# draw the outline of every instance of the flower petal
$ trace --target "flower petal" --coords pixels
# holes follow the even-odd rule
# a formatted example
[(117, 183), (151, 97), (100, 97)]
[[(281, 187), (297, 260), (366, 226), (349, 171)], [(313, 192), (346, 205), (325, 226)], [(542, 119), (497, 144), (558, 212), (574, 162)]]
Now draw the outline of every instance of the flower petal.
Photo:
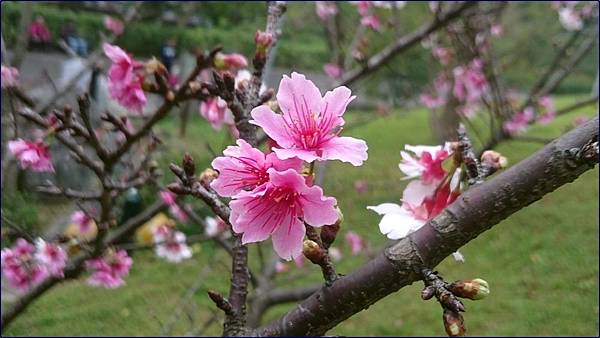
[(366, 141), (350, 137), (334, 137), (322, 146), (323, 153), (320, 159), (333, 160), (340, 160), (344, 162), (348, 162), (355, 166), (360, 166), (368, 157), (367, 151), (368, 147)]
[(301, 221), (296, 216), (289, 215), (275, 231), (272, 235), (272, 240), (274, 249), (279, 256), (284, 259), (289, 261), (299, 256), (302, 252), (302, 248), (305, 232), (305, 228)]
[(338, 215), (334, 207), (337, 202), (335, 198), (323, 196), (323, 192), (321, 188), (317, 186), (313, 186), (305, 190), (301, 195), (304, 216), (304, 220), (309, 224), (316, 227), (333, 224), (337, 221)]
[(273, 147), (272, 150), (274, 151), (278, 158), (283, 159), (290, 159), (296, 157), (300, 159), (308, 162), (312, 162), (319, 159), (315, 151), (311, 150), (295, 149), (282, 149)]
[[(321, 93), (314, 83), (301, 74), (293, 72), (291, 78), (286, 75), (284, 75), (280, 83), (277, 98), (278, 103), (283, 113), (295, 115), (304, 113), (307, 114), (319, 112), (321, 104)], [(279, 141), (278, 143), (283, 146)]]
[(328, 91), (324, 96), (322, 101), (320, 110), (322, 119), (332, 114), (335, 122), (333, 126), (343, 125), (344, 121), (341, 117), (344, 114), (348, 104), (357, 97), (355, 96), (351, 96), (351, 92), (350, 89), (344, 86), (335, 88), (333, 91)]
[(253, 119), (249, 121), (249, 122), (262, 128), (267, 135), (281, 146), (286, 148), (292, 146), (293, 144), (285, 128), (285, 124), (282, 116), (273, 112), (267, 105), (262, 105), (255, 108), (250, 112)]

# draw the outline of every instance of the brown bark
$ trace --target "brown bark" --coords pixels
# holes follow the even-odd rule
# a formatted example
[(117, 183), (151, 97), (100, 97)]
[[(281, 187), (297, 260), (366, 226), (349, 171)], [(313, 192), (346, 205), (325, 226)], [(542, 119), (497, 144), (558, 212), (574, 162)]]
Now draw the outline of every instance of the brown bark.
[(437, 217), (409, 236), (400, 240), (354, 272), (337, 280), (331, 287), (324, 287), (283, 316), (269, 324), (256, 330), (252, 334), (269, 336), (296, 335), (322, 335), (346, 319), (368, 307), (382, 298), (420, 279), (420, 272), (423, 267), (434, 267), (446, 257), (485, 231), (517, 211), (538, 200), (548, 193), (567, 183), (571, 182), (584, 172), (594, 167), (598, 160), (598, 116), (590, 121), (555, 140), (533, 155), (486, 182), (475, 186), (466, 192)]

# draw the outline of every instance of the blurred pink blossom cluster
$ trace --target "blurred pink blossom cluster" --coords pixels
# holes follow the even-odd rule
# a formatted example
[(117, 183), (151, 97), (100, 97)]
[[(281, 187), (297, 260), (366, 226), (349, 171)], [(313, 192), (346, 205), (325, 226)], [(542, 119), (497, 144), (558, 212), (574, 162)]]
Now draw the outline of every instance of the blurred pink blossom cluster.
[(51, 158), (48, 145), (41, 140), (35, 141), (28, 141), (21, 139), (17, 139), (8, 142), (8, 148), (11, 154), (16, 157), (19, 161), (21, 168), (25, 170), (29, 169), (36, 172), (54, 172), (54, 169)]
[(2, 65), (1, 68), (1, 88), (17, 87), (19, 80), (19, 70), (13, 67), (9, 67)]
[(116, 288), (125, 284), (124, 278), (128, 275), (133, 262), (125, 250), (117, 250), (109, 249), (103, 256), (86, 261), (86, 267), (91, 273), (87, 280), (88, 285), (107, 288)]
[(142, 88), (142, 84), (144, 80), (143, 71), (144, 65), (133, 58), (119, 47), (105, 43), (103, 46), (104, 53), (110, 59), (112, 63), (108, 73), (108, 90), (111, 97), (124, 107), (135, 112), (141, 113), (148, 100)]
[(347, 87), (339, 87), (322, 96), (318, 88), (302, 74), (292, 73), (291, 77), (284, 76), (280, 83), (277, 100), (282, 113), (278, 115), (265, 105), (252, 109), (250, 123), (261, 127), (274, 142), (270, 152), (266, 154), (241, 139), (237, 141), (237, 146), (230, 146), (223, 152), (224, 156), (216, 158), (212, 163), (213, 168), (219, 172), (219, 176), (211, 183), (211, 187), (221, 196), (232, 197), (230, 222), (235, 232), (242, 234), (242, 243), (259, 242), (271, 237), (275, 251), (283, 259), (290, 260), (300, 256), (305, 233), (305, 224), (318, 227), (335, 223), (338, 218), (335, 198), (324, 196), (321, 188), (312, 184), (312, 174), (302, 176), (302, 161), (311, 162), (329, 160), (341, 160), (357, 166), (367, 159), (367, 147), (364, 141), (348, 137), (338, 136), (344, 121), (342, 117), (348, 104), (355, 98)]
[(123, 22), (118, 19), (114, 18), (110, 16), (105, 16), (103, 20), (103, 21), (105, 28), (112, 32), (115, 36), (119, 36), (123, 34), (124, 30), (124, 26)]
[(596, 16), (598, 11), (597, 1), (553, 1), (551, 7), (558, 12), (559, 21), (565, 30), (574, 31), (580, 30), (583, 28), (585, 19)]
[(169, 208), (169, 213), (179, 221), (183, 223), (187, 222), (188, 218), (187, 214), (176, 202), (176, 195), (168, 190), (162, 190), (159, 194), (161, 199)]
[(1, 266), (2, 274), (10, 286), (24, 291), (29, 289), (40, 283), (45, 279), (51, 276), (56, 277), (61, 277), (63, 276), (68, 256), (62, 247), (56, 244), (47, 242), (40, 238), (36, 239), (35, 246), (24, 239), (19, 238), (11, 248), (6, 248), (1, 251)]
[(155, 252), (157, 256), (166, 259), (168, 262), (177, 263), (192, 257), (192, 251), (186, 243), (186, 237), (184, 233), (175, 229), (168, 225), (164, 224), (155, 228), (152, 233), (155, 246)]

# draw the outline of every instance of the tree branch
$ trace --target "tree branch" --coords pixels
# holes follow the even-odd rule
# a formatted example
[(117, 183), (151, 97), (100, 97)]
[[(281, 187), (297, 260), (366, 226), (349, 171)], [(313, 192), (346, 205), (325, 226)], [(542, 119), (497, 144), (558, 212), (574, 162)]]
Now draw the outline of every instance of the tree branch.
[(255, 335), (277, 336), (284, 335), (322, 335), (342, 321), (363, 310), (380, 299), (422, 278), (420, 271), (423, 267), (432, 268), (453, 252), (507, 217), (565, 184), (571, 182), (598, 162), (598, 116), (590, 121), (557, 139), (533, 155), (488, 181), (473, 187), (464, 193), (438, 216), (410, 235), (400, 240), (354, 272), (337, 280), (331, 287), (324, 287), (282, 317), (251, 333)]

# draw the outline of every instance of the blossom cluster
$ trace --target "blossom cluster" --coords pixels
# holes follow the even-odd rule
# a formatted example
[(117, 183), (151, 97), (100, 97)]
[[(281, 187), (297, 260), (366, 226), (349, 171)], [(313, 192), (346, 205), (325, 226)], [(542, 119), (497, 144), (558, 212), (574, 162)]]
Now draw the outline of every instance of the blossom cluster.
[[(513, 115), (510, 120), (505, 121), (503, 124), (503, 128), (506, 133), (512, 136), (524, 133), (532, 123), (547, 124), (553, 121), (556, 115), (556, 108), (553, 99), (549, 96), (542, 96), (537, 101), (536, 108), (532, 106), (527, 106), (521, 111)], [(536, 115), (536, 109), (537, 107), (537, 118)]]
[(162, 224), (153, 229), (152, 233), (155, 246), (155, 252), (157, 256), (163, 258), (172, 263), (178, 263), (192, 257), (192, 251), (186, 243), (186, 237), (184, 233), (176, 230), (168, 224)]
[(9, 67), (2, 65), (1, 68), (1, 88), (8, 88), (17, 86), (19, 81), (19, 73), (18, 69), (13, 67)]
[[(383, 216), (379, 224), (381, 233), (394, 240), (400, 239), (417, 230), (428, 221), (435, 217), (447, 206), (457, 199), (461, 192), (462, 187), (460, 182), (461, 170), (455, 158), (456, 144), (447, 143), (443, 146), (417, 146), (405, 145), (405, 151), (401, 151), (402, 160), (399, 165), (400, 170), (406, 175), (403, 179), (412, 179), (404, 190), (400, 205), (395, 203), (385, 203), (375, 206), (366, 207)], [(463, 260), (461, 253), (455, 253), (455, 259)]]
[(591, 1), (581, 2), (577, 1), (553, 1), (551, 7), (556, 10), (559, 16), (559, 21), (565, 30), (574, 31), (581, 30), (584, 25), (584, 20), (593, 16), (597, 16), (597, 1)]
[(124, 278), (129, 274), (129, 271), (133, 263), (133, 261), (125, 250), (118, 250), (110, 249), (102, 256), (86, 261), (85, 267), (92, 273), (87, 280), (88, 285), (107, 288), (116, 288), (125, 284)]
[(104, 53), (110, 59), (112, 63), (108, 73), (108, 90), (111, 97), (124, 107), (135, 112), (141, 113), (147, 102), (147, 99), (142, 87), (144, 80), (144, 64), (138, 61), (119, 47), (105, 43), (103, 46)]
[(1, 266), (2, 274), (10, 286), (20, 290), (27, 290), (40, 283), (47, 278), (52, 276), (59, 277), (63, 276), (68, 256), (64, 249), (59, 245), (47, 242), (40, 238), (35, 241), (35, 245), (19, 237), (12, 247), (1, 250)]
[(276, 98), (282, 114), (274, 113), (266, 104), (255, 108), (251, 112), (251, 123), (262, 128), (272, 141), (271, 152), (266, 154), (241, 139), (237, 140), (237, 145), (228, 147), (223, 151), (224, 156), (216, 158), (212, 163), (212, 167), (219, 172), (218, 178), (211, 182), (211, 186), (219, 195), (232, 198), (230, 221), (234, 232), (241, 233), (243, 243), (263, 241), (271, 237), (275, 251), (283, 259), (290, 260), (301, 255), (306, 224), (316, 227), (335, 223), (338, 218), (335, 198), (324, 196), (321, 188), (312, 183), (312, 173), (306, 176), (302, 175), (303, 160), (311, 164), (311, 169), (315, 161), (339, 160), (351, 163), (356, 166), (361, 165), (367, 158), (367, 146), (364, 141), (348, 137), (339, 137), (344, 122), (343, 115), (348, 104), (355, 98), (347, 87), (339, 87), (322, 95), (314, 83), (297, 73), (292, 73), (290, 77), (283, 75)]

